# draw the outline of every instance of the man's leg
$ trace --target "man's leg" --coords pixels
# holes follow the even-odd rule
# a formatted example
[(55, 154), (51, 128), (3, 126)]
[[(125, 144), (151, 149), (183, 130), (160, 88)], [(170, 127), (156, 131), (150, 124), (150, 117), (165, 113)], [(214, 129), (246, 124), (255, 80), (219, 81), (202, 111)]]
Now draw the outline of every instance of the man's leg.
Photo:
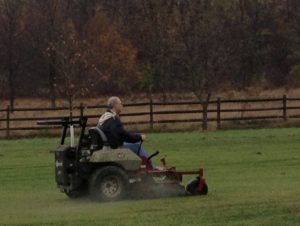
[(126, 148), (131, 150), (136, 154), (140, 156), (142, 156), (148, 158), (148, 155), (146, 151), (143, 147), (140, 146), (140, 143), (124, 143), (122, 147), (122, 148)]

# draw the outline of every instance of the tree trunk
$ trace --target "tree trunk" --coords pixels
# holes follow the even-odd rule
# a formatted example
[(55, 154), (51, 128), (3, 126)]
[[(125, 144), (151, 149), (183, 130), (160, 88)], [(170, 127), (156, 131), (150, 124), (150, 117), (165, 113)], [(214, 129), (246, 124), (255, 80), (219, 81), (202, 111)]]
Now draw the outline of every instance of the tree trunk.
[(9, 95), (10, 103), (10, 107), (13, 111), (14, 107), (15, 95), (14, 78), (14, 71), (12, 67), (13, 66), (10, 66), (9, 73), (9, 80), (8, 78), (9, 82), (8, 80), (9, 84)]
[(56, 75), (55, 62), (55, 57), (51, 57), (51, 63), (49, 65), (49, 89), (50, 95), (51, 107), (54, 108), (56, 107), (56, 103), (55, 86), (55, 79)]
[(206, 100), (204, 101), (202, 101), (202, 112), (203, 110), (202, 117), (202, 130), (207, 130), (208, 128), (208, 108), (211, 94), (207, 94)]
[(203, 111), (202, 116), (202, 130), (207, 130), (207, 117), (208, 119), (207, 111), (208, 105), (207, 103), (203, 103), (202, 106)]
[(73, 96), (70, 94), (68, 98), (69, 100), (68, 99), (69, 103), (69, 112), (70, 120), (72, 120), (73, 116)]
[(15, 66), (13, 62), (13, 50), (14, 46), (13, 39), (13, 31), (14, 33), (13, 24), (11, 20), (9, 22), (8, 47), (7, 51), (8, 57), (8, 84), (9, 90), (10, 108), (13, 109), (14, 109), (15, 91), (14, 83), (15, 71)]

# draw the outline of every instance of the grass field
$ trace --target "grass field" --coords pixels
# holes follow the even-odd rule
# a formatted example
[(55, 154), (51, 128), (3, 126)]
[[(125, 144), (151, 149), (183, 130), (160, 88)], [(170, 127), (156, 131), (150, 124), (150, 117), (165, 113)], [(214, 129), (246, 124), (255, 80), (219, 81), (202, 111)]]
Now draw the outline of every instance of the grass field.
[(113, 225), (155, 225), (159, 226), (170, 225), (174, 226), (185, 225), (242, 225), (258, 225), (267, 226), (300, 225), (300, 128), (281, 129), (239, 130), (202, 133), (195, 132), (185, 133), (163, 133), (149, 134), (145, 145), (148, 150), (159, 149), (161, 153), (166, 154), (168, 162), (172, 163), (180, 169), (192, 169), (204, 166), (209, 190), (208, 196), (186, 197), (178, 197), (148, 200), (132, 200), (113, 203), (95, 203), (86, 198), (75, 200), (70, 200), (56, 188), (54, 180), (53, 156), (47, 151), (56, 148), (58, 138), (42, 138), (11, 140), (0, 140), (0, 225), (33, 225), (38, 226), (47, 225), (60, 226), (70, 225), (74, 226), (81, 225), (89, 226), (98, 225), (108, 226)]

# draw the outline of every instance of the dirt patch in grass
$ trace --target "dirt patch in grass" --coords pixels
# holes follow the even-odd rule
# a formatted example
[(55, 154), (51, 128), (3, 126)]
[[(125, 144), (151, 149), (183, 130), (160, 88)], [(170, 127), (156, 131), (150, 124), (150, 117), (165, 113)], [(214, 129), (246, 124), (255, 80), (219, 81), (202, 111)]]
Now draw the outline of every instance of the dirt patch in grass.
[(292, 211), (291, 214), (295, 216), (300, 216), (300, 209), (299, 209)]

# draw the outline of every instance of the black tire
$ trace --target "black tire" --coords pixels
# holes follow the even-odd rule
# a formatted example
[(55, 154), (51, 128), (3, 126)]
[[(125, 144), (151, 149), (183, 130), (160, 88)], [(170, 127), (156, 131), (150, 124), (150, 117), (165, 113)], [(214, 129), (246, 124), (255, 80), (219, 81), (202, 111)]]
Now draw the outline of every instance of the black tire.
[(193, 195), (207, 195), (208, 191), (208, 187), (206, 183), (204, 183), (204, 185), (202, 189), (200, 190), (202, 191), (197, 191), (197, 187), (199, 182), (199, 179), (195, 179), (188, 183), (188, 185), (186, 187), (186, 191)]
[(128, 191), (129, 183), (128, 175), (124, 170), (119, 167), (115, 166), (106, 166), (99, 169), (95, 170), (91, 177), (89, 184), (89, 191), (92, 199), (98, 201), (114, 201), (122, 199), (126, 197)]

